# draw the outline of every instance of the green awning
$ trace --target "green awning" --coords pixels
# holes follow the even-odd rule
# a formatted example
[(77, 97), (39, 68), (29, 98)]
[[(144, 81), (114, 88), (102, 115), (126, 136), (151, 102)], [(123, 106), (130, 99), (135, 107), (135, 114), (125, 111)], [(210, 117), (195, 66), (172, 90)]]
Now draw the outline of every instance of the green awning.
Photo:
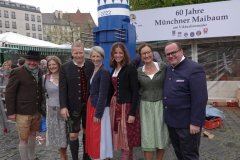
[[(38, 51), (42, 54), (40, 55), (67, 55), (71, 54), (71, 49), (65, 48), (67, 49), (63, 48), (51, 48), (37, 47), (27, 46), (17, 45), (9, 44), (5, 44), (5, 47), (1, 47), (4, 48), (7, 50), (17, 50), (19, 54), (24, 54), (28, 53), (26, 52), (30, 50)], [(6, 49), (7, 48), (9, 49)], [(2, 52), (2, 49), (1, 50)]]

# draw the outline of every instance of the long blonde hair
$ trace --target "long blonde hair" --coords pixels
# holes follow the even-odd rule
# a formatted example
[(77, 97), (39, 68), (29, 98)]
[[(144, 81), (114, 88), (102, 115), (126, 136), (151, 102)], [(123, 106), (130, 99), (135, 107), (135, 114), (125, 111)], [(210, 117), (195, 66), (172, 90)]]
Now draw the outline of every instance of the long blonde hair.
[[(60, 71), (60, 68), (62, 64), (62, 63), (59, 57), (55, 56), (48, 56), (46, 57), (47, 63), (47, 69), (48, 67), (48, 65), (51, 60), (52, 60), (57, 63), (57, 64), (59, 68)], [(48, 74), (51, 74), (49, 70), (49, 68), (48, 70)]]

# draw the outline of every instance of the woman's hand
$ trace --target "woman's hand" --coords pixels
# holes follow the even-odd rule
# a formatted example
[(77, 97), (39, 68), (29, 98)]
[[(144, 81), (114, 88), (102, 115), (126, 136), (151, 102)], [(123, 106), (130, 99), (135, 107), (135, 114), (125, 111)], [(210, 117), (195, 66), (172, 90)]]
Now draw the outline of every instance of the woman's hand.
[(128, 119), (128, 123), (134, 123), (135, 119), (135, 116), (130, 116), (129, 114)]
[(94, 123), (100, 123), (101, 121), (101, 119), (94, 117), (94, 121), (93, 119)]

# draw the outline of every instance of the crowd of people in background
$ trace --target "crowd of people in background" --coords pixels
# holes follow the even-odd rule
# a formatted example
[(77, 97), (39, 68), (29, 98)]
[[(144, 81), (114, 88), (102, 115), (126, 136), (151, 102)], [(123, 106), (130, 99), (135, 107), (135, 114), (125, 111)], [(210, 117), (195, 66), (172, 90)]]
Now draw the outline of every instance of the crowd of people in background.
[(73, 160), (79, 160), (79, 131), (83, 130), (82, 142), (83, 146), (83, 160), (114, 159), (114, 150), (121, 151), (121, 160), (134, 160), (133, 147), (141, 147), (146, 160), (162, 160), (166, 149), (172, 144), (178, 160), (199, 160), (200, 137), (205, 117), (205, 107), (207, 103), (207, 91), (205, 73), (203, 67), (184, 56), (184, 52), (180, 44), (176, 42), (168, 42), (164, 49), (165, 63), (157, 52), (153, 51), (152, 46), (146, 43), (141, 44), (137, 51), (137, 56), (131, 63), (126, 46), (121, 42), (114, 43), (110, 51), (109, 64), (111, 68), (111, 72), (102, 64), (106, 54), (100, 46), (91, 47), (90, 59), (86, 59), (84, 55), (84, 44), (80, 41), (75, 41), (72, 46), (72, 59), (63, 64), (57, 56), (51, 56), (41, 59), (40, 53), (36, 51), (29, 51), (24, 57), (19, 59), (17, 65), (14, 69), (11, 61), (4, 62), (0, 71), (0, 82), (2, 86), (6, 86), (6, 90), (2, 91), (4, 94), (8, 118), (16, 123), (19, 139), (19, 151), (21, 160), (35, 160), (35, 143), (36, 133), (39, 129), (41, 115), (39, 111), (43, 97), (47, 98), (46, 119), (47, 126), (46, 145), (59, 149), (61, 160), (68, 160), (67, 147), (70, 147), (71, 156)]

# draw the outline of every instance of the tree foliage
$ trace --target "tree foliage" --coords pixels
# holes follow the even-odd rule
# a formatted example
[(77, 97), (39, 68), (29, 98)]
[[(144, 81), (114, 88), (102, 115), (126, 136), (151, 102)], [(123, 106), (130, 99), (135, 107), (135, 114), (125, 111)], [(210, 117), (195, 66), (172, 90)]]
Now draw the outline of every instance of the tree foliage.
[(135, 10), (150, 9), (164, 7), (177, 6), (191, 4), (205, 3), (210, 2), (225, 1), (223, 0), (130, 0), (130, 9), (133, 10)]

